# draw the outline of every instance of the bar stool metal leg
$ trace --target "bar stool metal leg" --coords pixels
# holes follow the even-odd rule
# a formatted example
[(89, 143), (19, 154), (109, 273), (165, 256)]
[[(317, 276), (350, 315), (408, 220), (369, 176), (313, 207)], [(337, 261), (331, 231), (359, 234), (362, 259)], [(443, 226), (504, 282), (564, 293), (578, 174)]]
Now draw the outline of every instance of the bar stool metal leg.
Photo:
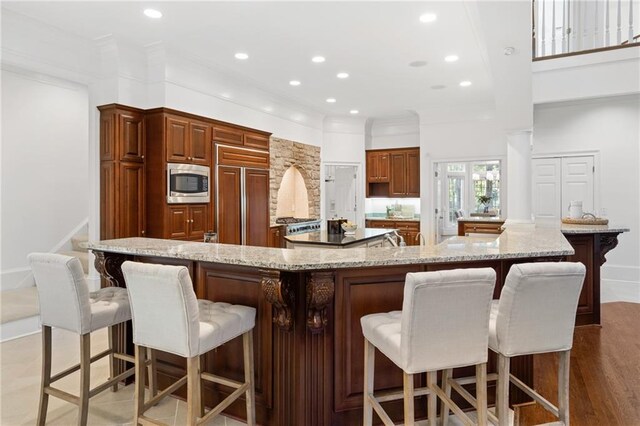
[(255, 416), (255, 393), (254, 372), (253, 329), (243, 334), (244, 371), (245, 381), (249, 385), (245, 394), (246, 399), (247, 423), (250, 426), (254, 426), (256, 421)]
[(51, 330), (50, 326), (42, 325), (42, 376), (40, 394), (40, 399), (37, 423), (38, 426), (44, 425), (46, 421), (47, 411), (48, 406), (49, 394), (45, 392), (45, 388), (49, 387), (51, 382), (51, 357), (52, 353)]
[(87, 333), (80, 336), (80, 393), (78, 401), (79, 408), (78, 421), (78, 426), (83, 426), (87, 425), (90, 384), (90, 365), (91, 361), (90, 348), (90, 333)]
[(187, 358), (187, 424), (190, 426), (195, 426), (202, 410), (201, 393), (201, 382), (200, 359), (199, 355), (194, 357)]
[(414, 426), (414, 386), (413, 375), (407, 373), (403, 371), (403, 377), (404, 399), (404, 426)]

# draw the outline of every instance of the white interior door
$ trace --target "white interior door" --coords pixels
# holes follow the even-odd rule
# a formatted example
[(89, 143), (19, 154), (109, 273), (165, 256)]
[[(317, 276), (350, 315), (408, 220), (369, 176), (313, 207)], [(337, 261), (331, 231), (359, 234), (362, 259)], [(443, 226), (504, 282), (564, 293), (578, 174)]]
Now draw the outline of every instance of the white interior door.
[(339, 217), (347, 219), (352, 222), (356, 222), (358, 215), (358, 206), (357, 183), (358, 167), (353, 165), (325, 165), (325, 218)]
[(561, 158), (539, 158), (532, 160), (532, 167), (533, 173), (532, 180), (533, 188), (532, 192), (533, 200), (533, 212), (535, 220), (541, 220), (558, 223), (561, 219), (562, 209), (561, 197), (562, 191), (562, 162)]
[(571, 201), (583, 201), (583, 211), (595, 214), (594, 197), (594, 156), (582, 156), (580, 157), (562, 157), (562, 215), (566, 216), (568, 213), (568, 207)]

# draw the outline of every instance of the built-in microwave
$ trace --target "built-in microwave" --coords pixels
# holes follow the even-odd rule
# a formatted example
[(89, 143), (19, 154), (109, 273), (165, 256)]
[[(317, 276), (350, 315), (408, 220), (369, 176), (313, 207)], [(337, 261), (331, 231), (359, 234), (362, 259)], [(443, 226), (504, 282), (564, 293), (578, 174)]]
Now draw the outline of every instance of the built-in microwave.
[(167, 202), (171, 204), (180, 203), (208, 203), (210, 199), (209, 184), (210, 168), (206, 166), (172, 163), (167, 163)]

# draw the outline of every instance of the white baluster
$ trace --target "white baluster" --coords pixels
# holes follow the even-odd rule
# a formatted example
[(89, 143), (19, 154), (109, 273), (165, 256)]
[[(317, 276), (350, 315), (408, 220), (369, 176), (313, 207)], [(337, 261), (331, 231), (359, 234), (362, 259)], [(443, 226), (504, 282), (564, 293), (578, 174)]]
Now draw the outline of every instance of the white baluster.
[(556, 14), (555, 7), (555, 0), (552, 0), (552, 55), (555, 55), (556, 51), (556, 25), (555, 12)]
[(630, 44), (631, 42), (632, 44), (634, 35), (633, 32), (633, 0), (629, 0), (629, 36), (628, 40)]
[(567, 21), (566, 27), (567, 41), (565, 54), (571, 52), (571, 48), (572, 44), (571, 41), (572, 37), (575, 37), (574, 32), (573, 25), (574, 21), (571, 17), (571, 0), (567, 0), (566, 23)]
[(545, 11), (545, 7), (546, 1), (542, 0), (542, 12), (541, 33), (542, 34), (541, 41), (541, 55), (539, 56), (545, 56), (546, 46), (546, 40), (545, 17), (546, 13)]
[(598, 8), (599, 0), (598, 0), (594, 2), (594, 16), (593, 43), (593, 47), (596, 48), (600, 47), (600, 43), (598, 29), (598, 22), (599, 18), (598, 13)]
[(610, 19), (609, 14), (610, 16), (609, 9), (609, 0), (606, 0), (605, 7), (605, 36), (604, 43), (607, 48), (610, 44), (610, 35), (609, 24), (610, 26), (609, 19)]
[(617, 11), (617, 45), (620, 45), (622, 41), (621, 36), (622, 32), (621, 27), (622, 18), (621, 20), (621, 1), (623, 0), (618, 0)]
[(581, 27), (582, 29), (581, 46), (579, 50), (585, 50), (589, 48), (588, 41), (588, 13), (587, 15), (588, 7), (588, 3), (584, 2), (580, 4), (581, 10)]
[(565, 49), (567, 36), (566, 38), (566, 35), (568, 27), (567, 6), (568, 2), (567, 0), (563, 0), (562, 4), (563, 16), (562, 32), (561, 47), (561, 53), (565, 53), (568, 51), (566, 50)]

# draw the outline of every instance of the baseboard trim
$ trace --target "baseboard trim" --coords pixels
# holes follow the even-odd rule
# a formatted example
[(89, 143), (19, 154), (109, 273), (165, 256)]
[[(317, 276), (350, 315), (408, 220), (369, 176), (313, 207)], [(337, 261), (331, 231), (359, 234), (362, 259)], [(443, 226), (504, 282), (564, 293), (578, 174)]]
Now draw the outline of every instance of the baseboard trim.
[(640, 303), (640, 282), (636, 281), (629, 281), (606, 279), (602, 278), (601, 281), (601, 303), (614, 302), (627, 302)]
[(37, 315), (31, 317), (19, 319), (19, 320), (8, 322), (0, 325), (0, 342), (4, 342), (16, 339), (37, 333), (41, 331), (39, 316)]

